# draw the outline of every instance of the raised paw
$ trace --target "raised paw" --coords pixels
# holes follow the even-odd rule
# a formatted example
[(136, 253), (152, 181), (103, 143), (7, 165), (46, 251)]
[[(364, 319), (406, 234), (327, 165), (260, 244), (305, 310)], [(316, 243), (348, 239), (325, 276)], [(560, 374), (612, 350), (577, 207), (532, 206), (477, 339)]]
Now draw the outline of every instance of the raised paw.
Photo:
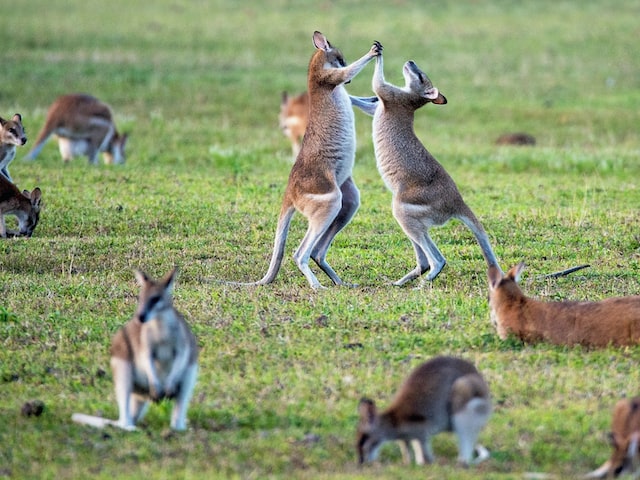
[(381, 43), (377, 41), (374, 41), (370, 51), (373, 55), (377, 56), (382, 54), (383, 48), (383, 47)]

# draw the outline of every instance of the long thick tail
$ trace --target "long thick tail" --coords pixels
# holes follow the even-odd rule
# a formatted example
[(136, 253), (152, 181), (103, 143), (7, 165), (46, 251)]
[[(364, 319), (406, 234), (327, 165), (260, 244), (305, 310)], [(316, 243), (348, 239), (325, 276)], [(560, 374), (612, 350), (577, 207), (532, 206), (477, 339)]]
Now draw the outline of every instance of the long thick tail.
[(488, 235), (475, 215), (469, 210), (468, 215), (461, 215), (457, 216), (474, 234), (481, 249), (487, 263), (488, 267), (495, 266), (502, 271), (494, 252), (490, 244)]
[(52, 133), (45, 130), (43, 130), (39, 135), (34, 145), (24, 158), (26, 160), (30, 161), (35, 159), (41, 151), (48, 139)]
[(79, 413), (74, 413), (72, 416), (72, 420), (77, 423), (90, 426), (96, 428), (104, 428), (108, 426), (112, 426), (120, 428), (124, 430), (130, 431), (135, 430), (135, 427), (125, 427), (121, 426), (119, 422), (114, 420), (106, 419), (106, 418)]

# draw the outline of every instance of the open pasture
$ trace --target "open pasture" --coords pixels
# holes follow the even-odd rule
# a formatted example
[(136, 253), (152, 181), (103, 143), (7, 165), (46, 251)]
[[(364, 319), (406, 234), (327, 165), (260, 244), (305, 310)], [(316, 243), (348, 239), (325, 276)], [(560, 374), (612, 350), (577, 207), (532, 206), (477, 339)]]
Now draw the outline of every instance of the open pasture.
[[(91, 166), (82, 157), (64, 165), (52, 140), (33, 163), (21, 161), (31, 144), (20, 148), (10, 171), (19, 188), (41, 187), (44, 208), (33, 238), (0, 241), (0, 478), (400, 478), (521, 479), (524, 472), (545, 472), (559, 479), (575, 477), (600, 465), (611, 453), (605, 438), (616, 399), (639, 394), (640, 347), (596, 350), (500, 342), (488, 318), (486, 267), (472, 234), (457, 221), (431, 231), (449, 264), (433, 283), (417, 290), (418, 281), (401, 288), (388, 286), (415, 266), (411, 246), (391, 215), (390, 196), (375, 170), (370, 118), (356, 111), (358, 146), (354, 176), (363, 202), (352, 223), (336, 239), (327, 257), (337, 272), (357, 288), (333, 288), (324, 273), (317, 276), (328, 289), (313, 292), (290, 258), (306, 227), (300, 215), (294, 217), (283, 266), (274, 284), (256, 289), (216, 284), (215, 279), (251, 281), (261, 278), (268, 265), (279, 207), (290, 166), (290, 144), (278, 129), (277, 116), (282, 91), (304, 91), (313, 30), (320, 30), (353, 62), (377, 39), (384, 45), (386, 79), (400, 85), (402, 63), (412, 58), (450, 101), (446, 106), (428, 105), (417, 113), (416, 133), (455, 179), (465, 199), (484, 224), (503, 268), (526, 261), (523, 288), (528, 295), (548, 299), (592, 299), (640, 293), (640, 68), (637, 51), (639, 5), (625, 1), (473, 1), (265, 2), (203, 1), (109, 2), (28, 0), (3, 12), (0, 117), (21, 113), (29, 140), (34, 140), (50, 103), (61, 93), (88, 92), (112, 105), (118, 127), (131, 134), (125, 166)], [(491, 387), (496, 411), (479, 439), (491, 452), (491, 459), (465, 472), (455, 468), (456, 447), (452, 436), (443, 433), (434, 440), (437, 464), (424, 467), (402, 466), (398, 447), (385, 446), (379, 465), (357, 468), (354, 444), (358, 399), (366, 395), (384, 406), (411, 368), (436, 354), (456, 354), (474, 362)], [(137, 433), (93, 430), (70, 422), (74, 411), (117, 418), (108, 354), (111, 334), (133, 314), (138, 290), (131, 270), (138, 267), (157, 277), (178, 265), (174, 305), (188, 318), (200, 345), (200, 371), (185, 433), (168, 433), (169, 403), (153, 406)], [(535, 147), (497, 147), (493, 142), (500, 134), (524, 130), (538, 139)], [(372, 62), (347, 88), (354, 95), (371, 95)], [(566, 277), (545, 280), (544, 274), (587, 262), (591, 267)], [(45, 410), (38, 418), (20, 415), (24, 402), (44, 401)]]

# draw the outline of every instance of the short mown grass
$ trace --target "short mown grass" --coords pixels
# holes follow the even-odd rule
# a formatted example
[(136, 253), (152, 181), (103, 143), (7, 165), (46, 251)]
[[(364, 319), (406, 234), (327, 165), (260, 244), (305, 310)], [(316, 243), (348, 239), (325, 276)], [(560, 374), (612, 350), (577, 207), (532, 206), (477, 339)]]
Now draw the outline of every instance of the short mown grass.
[[(281, 271), (273, 285), (250, 289), (222, 284), (217, 280), (257, 280), (267, 271), (276, 220), (290, 165), (290, 147), (276, 125), (281, 91), (303, 91), (313, 30), (320, 30), (353, 61), (367, 51), (373, 39), (383, 42), (387, 80), (400, 84), (402, 63), (412, 58), (450, 100), (446, 107), (426, 106), (416, 117), (416, 131), (433, 154), (444, 164), (489, 233), (503, 268), (525, 260), (524, 290), (544, 300), (595, 299), (640, 293), (639, 175), (640, 73), (636, 57), (638, 5), (624, 1), (547, 2), (306, 2), (122, 2), (72, 1), (63, 9), (41, 0), (28, 0), (2, 28), (3, 62), (0, 117), (22, 113), (29, 141), (9, 170), (21, 189), (41, 186), (45, 206), (34, 237), (0, 242), (0, 478), (396, 478), (511, 479), (533, 471), (568, 479), (599, 466), (609, 454), (606, 438), (612, 406), (619, 397), (638, 394), (639, 347), (594, 350), (499, 341), (489, 321), (485, 266), (474, 238), (460, 223), (452, 222), (431, 232), (449, 263), (434, 283), (396, 288), (389, 285), (415, 266), (410, 244), (391, 215), (390, 196), (376, 172), (369, 117), (357, 112), (358, 151), (354, 175), (363, 203), (352, 223), (337, 237), (328, 255), (333, 268), (356, 288), (332, 287), (324, 274), (318, 277), (329, 289), (313, 292), (290, 258), (306, 227), (300, 216), (295, 217)], [(402, 466), (396, 446), (384, 447), (379, 464), (358, 469), (353, 445), (357, 402), (363, 394), (385, 405), (411, 368), (437, 354), (459, 355), (476, 363), (490, 384), (496, 411), (480, 439), (492, 452), (491, 460), (465, 471), (455, 468), (456, 440), (446, 433), (435, 438), (437, 464), (428, 467)], [(180, 269), (174, 301), (190, 322), (201, 347), (200, 373), (189, 415), (190, 429), (179, 435), (168, 431), (171, 404), (154, 405), (136, 433), (95, 430), (71, 423), (73, 411), (117, 417), (108, 353), (111, 334), (133, 314), (137, 295), (134, 267), (159, 277), (176, 264)], [(22, 162), (55, 96), (72, 91), (87, 91), (112, 104), (119, 127), (131, 133), (126, 165), (90, 167), (83, 158), (64, 166), (52, 140), (34, 163)], [(506, 131), (527, 131), (539, 140), (534, 148), (496, 147), (492, 141)], [(370, 65), (348, 87), (355, 95), (370, 95)], [(46, 405), (40, 417), (21, 416), (22, 405), (37, 399)], [(546, 274), (586, 262), (591, 267), (566, 277), (546, 279)]]

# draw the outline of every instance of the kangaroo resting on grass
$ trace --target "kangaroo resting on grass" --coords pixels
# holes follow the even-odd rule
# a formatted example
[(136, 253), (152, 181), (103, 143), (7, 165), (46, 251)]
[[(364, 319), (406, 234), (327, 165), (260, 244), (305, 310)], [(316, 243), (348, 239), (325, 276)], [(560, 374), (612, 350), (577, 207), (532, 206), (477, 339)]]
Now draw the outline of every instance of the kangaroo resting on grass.
[[(41, 190), (37, 187), (31, 192), (25, 190), (22, 192), (11, 182), (4, 176), (0, 174), (0, 237), (5, 238), (9, 236), (22, 236), (31, 237), (39, 221), (41, 202)], [(17, 217), (19, 231), (6, 230), (5, 215), (13, 215)]]
[(640, 396), (629, 399), (622, 399), (617, 402), (613, 411), (612, 426), (609, 438), (613, 451), (611, 457), (602, 466), (586, 475), (585, 478), (611, 479), (623, 474), (630, 473), (635, 478), (640, 478)]
[(0, 118), (0, 174), (10, 181), (13, 181), (8, 171), (8, 166), (15, 157), (16, 153), (16, 147), (26, 145), (27, 139), (22, 122), (22, 118), (20, 114), (16, 113), (11, 120), (7, 120)]
[(597, 302), (579, 301), (565, 301), (545, 302), (526, 297), (517, 283), (525, 267), (524, 263), (519, 263), (504, 274), (496, 265), (488, 268), (490, 318), (501, 339), (506, 339), (509, 335), (513, 335), (525, 342), (531, 343), (545, 341), (560, 345), (573, 345), (578, 344), (594, 347), (636, 345), (640, 343), (640, 296), (609, 298)]
[[(442, 356), (436, 357), (417, 367), (403, 383), (389, 407), (378, 414), (374, 401), (365, 398), (361, 399), (358, 408), (360, 419), (357, 431), (357, 450), (360, 463), (376, 460), (383, 442), (396, 440), (400, 442), (404, 463), (410, 463), (409, 445), (413, 447), (415, 464), (433, 463), (434, 459), (431, 443), (431, 436), (444, 431), (454, 431), (458, 438), (458, 462), (465, 466), (482, 461), (490, 456), (488, 450), (475, 442), (490, 417), (492, 408), (488, 386), (476, 368), (469, 362), (458, 358)], [(479, 455), (473, 460), (474, 448)]]
[(434, 280), (447, 262), (427, 232), (433, 226), (442, 225), (452, 218), (460, 219), (475, 235), (488, 265), (498, 267), (498, 262), (490, 245), (488, 236), (478, 219), (464, 201), (454, 181), (439, 162), (427, 151), (414, 132), (414, 119), (415, 111), (429, 102), (439, 105), (447, 104), (447, 100), (413, 61), (406, 62), (402, 70), (406, 85), (401, 88), (388, 83), (384, 79), (382, 53), (376, 59), (372, 87), (379, 100), (378, 105), (372, 104), (373, 120), (373, 139), (378, 169), (385, 183), (392, 193), (392, 210), (395, 218), (412, 243), (417, 261), (417, 267), (393, 284), (402, 285), (418, 277), (429, 270), (426, 280)]
[(288, 231), (293, 214), (298, 211), (308, 219), (308, 229), (293, 258), (313, 289), (322, 287), (309, 265), (310, 258), (323, 270), (336, 285), (342, 285), (342, 281), (326, 260), (326, 254), (335, 236), (349, 223), (359, 206), (359, 192), (352, 178), (352, 172), (355, 156), (355, 128), (352, 101), (343, 86), (358, 74), (372, 58), (380, 54), (382, 47), (378, 42), (374, 43), (369, 52), (348, 66), (341, 52), (332, 46), (323, 34), (317, 31), (313, 34), (313, 41), (316, 51), (310, 60), (308, 72), (309, 112), (309, 121), (302, 146), (290, 173), (279, 216), (271, 261), (267, 272), (261, 280), (244, 285), (263, 285), (273, 282), (281, 265)]
[(108, 105), (89, 95), (83, 94), (70, 94), (58, 97), (49, 108), (45, 122), (31, 150), (26, 157), (27, 161), (35, 159), (50, 136), (54, 134), (58, 137), (59, 149), (64, 161), (68, 162), (75, 156), (87, 155), (90, 164), (98, 164), (98, 153), (103, 152), (104, 160), (107, 164), (120, 164), (125, 162), (125, 146), (129, 135), (118, 133), (113, 118), (112, 111)]
[(159, 401), (163, 399), (175, 400), (171, 418), (171, 429), (185, 431), (187, 410), (196, 381), (198, 366), (198, 350), (195, 338), (184, 318), (173, 306), (172, 291), (176, 273), (175, 268), (159, 281), (154, 281), (142, 272), (136, 270), (135, 275), (141, 287), (136, 315), (114, 334), (111, 349), (111, 364), (120, 419), (116, 421), (80, 414), (73, 414), (73, 421), (101, 428), (109, 424), (128, 430), (134, 430), (137, 422), (142, 419), (148, 409), (149, 401)]

